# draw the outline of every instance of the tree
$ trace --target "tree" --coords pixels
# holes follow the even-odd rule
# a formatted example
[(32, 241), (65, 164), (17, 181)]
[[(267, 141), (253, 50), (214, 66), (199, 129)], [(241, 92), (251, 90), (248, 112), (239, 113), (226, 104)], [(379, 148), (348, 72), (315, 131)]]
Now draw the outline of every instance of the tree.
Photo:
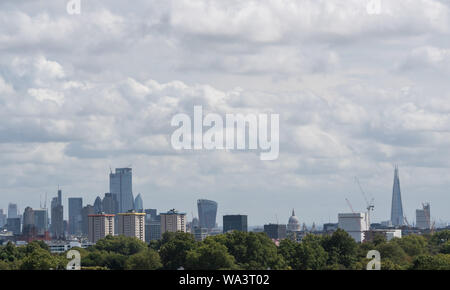
[(318, 270), (323, 269), (326, 265), (328, 255), (325, 251), (321, 245), (321, 239), (312, 235), (308, 235), (304, 237), (301, 243), (294, 242), (290, 240), (286, 239), (280, 242), (279, 251), (291, 268), (297, 270)]
[(402, 267), (408, 266), (409, 262), (409, 258), (408, 256), (403, 249), (399, 244), (392, 241), (388, 243), (383, 244), (379, 245), (376, 249), (380, 252), (382, 262), (384, 259), (388, 259), (393, 263)]
[(210, 270), (233, 269), (237, 268), (234, 257), (228, 253), (227, 248), (223, 245), (208, 237), (206, 240), (202, 242), (200, 246), (189, 251), (188, 251), (186, 259), (186, 269), (193, 270)]
[(441, 246), (440, 251), (440, 253), (446, 254), (450, 254), (450, 241), (447, 242)]
[(212, 237), (216, 241), (226, 247), (228, 251), (235, 259), (240, 268), (257, 270), (274, 269), (286, 269), (288, 266), (282, 255), (278, 254), (277, 246), (273, 242), (265, 233), (260, 233), (233, 231), (233, 232)]
[(135, 254), (128, 258), (128, 259), (126, 263), (126, 269), (129, 270), (154, 270), (159, 269), (163, 266), (162, 265), (159, 254), (154, 250), (152, 249), (147, 249), (145, 250)]
[(427, 245), (427, 241), (423, 236), (415, 235), (409, 235), (401, 238), (401, 239), (397, 238), (393, 239), (390, 243), (395, 243), (399, 245), (405, 252), (407, 254), (411, 257), (412, 257), (420, 255), (427, 253), (428, 250)]
[(53, 256), (48, 250), (43, 249), (40, 247), (33, 248), (33, 246), (27, 250), (33, 250), (20, 262), (20, 270), (42, 270), (59, 269), (63, 269), (68, 261), (57, 256)]
[(415, 270), (450, 270), (450, 255), (443, 254), (439, 254), (434, 256), (430, 255), (422, 255), (415, 258), (413, 262), (413, 266), (412, 269)]
[(338, 264), (342, 265), (346, 268), (351, 268), (352, 264), (357, 261), (357, 248), (358, 246), (356, 242), (348, 233), (341, 229), (337, 229), (331, 236), (324, 237), (322, 241), (322, 245), (325, 250), (328, 254), (328, 265)]
[(186, 258), (187, 252), (195, 248), (196, 242), (192, 234), (180, 232), (175, 233), (164, 233), (162, 238), (160, 250), (159, 252), (164, 269), (168, 269), (175, 270), (182, 266), (185, 267), (186, 262)]
[(89, 248), (89, 250), (96, 250), (103, 251), (112, 252), (123, 255), (127, 255), (127, 256), (135, 254), (146, 249), (148, 244), (134, 237), (128, 237), (121, 235), (119, 236), (108, 236), (98, 241), (93, 247)]

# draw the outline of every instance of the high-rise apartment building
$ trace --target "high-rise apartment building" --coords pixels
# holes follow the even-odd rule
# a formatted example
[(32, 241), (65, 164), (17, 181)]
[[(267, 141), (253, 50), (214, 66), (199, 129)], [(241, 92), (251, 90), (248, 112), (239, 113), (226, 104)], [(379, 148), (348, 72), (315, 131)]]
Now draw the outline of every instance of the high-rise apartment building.
[(181, 213), (177, 211), (173, 209), (165, 213), (161, 213), (160, 215), (161, 219), (161, 235), (165, 233), (166, 232), (186, 232), (186, 213)]
[(115, 215), (113, 214), (97, 213), (99, 214), (92, 214), (88, 215), (88, 238), (89, 242), (95, 243), (99, 240), (109, 235), (114, 236), (114, 219)]
[(135, 237), (145, 242), (145, 213), (138, 213), (134, 211), (130, 211), (126, 213), (118, 213), (118, 234), (130, 237)]
[(117, 194), (118, 200), (118, 210), (120, 213), (124, 213), (134, 209), (134, 200), (132, 190), (132, 168), (116, 168), (115, 173), (110, 172), (110, 193)]
[(216, 219), (218, 206), (217, 202), (210, 200), (203, 199), (199, 199), (197, 202), (199, 221), (199, 227), (202, 228), (212, 229), (216, 227)]
[(224, 215), (223, 218), (223, 232), (226, 233), (234, 230), (239, 231), (248, 232), (247, 215)]
[(68, 199), (69, 207), (69, 225), (68, 223), (69, 229), (69, 234), (73, 235), (77, 235), (81, 234), (81, 228), (82, 218), (81, 211), (83, 206), (82, 205), (82, 198), (70, 198)]

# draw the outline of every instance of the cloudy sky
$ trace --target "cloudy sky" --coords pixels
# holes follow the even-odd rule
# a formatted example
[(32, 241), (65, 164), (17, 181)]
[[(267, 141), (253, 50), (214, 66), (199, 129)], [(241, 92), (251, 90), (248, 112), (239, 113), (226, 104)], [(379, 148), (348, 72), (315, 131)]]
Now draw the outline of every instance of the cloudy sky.
[[(17, 202), (21, 211), (27, 206), (39, 207), (40, 196), (54, 197), (59, 184), (65, 196), (82, 196), (85, 203), (93, 203), (96, 196), (109, 191), (108, 168), (133, 166), (133, 192), (142, 194), (145, 207), (165, 210), (176, 208), (196, 216), (196, 198), (206, 198), (219, 201), (219, 214), (248, 213), (250, 225), (287, 221), (293, 207), (300, 219), (308, 224), (336, 221), (338, 212), (349, 212), (345, 199), (349, 199), (355, 210), (364, 210), (365, 202), (355, 182), (356, 175), (367, 194), (375, 199), (374, 221), (389, 220), (394, 164), (399, 165), (405, 215), (413, 223), (415, 210), (425, 201), (431, 202), (432, 218), (450, 222), (450, 0), (381, 0), (380, 14), (368, 14), (365, 0), (279, 0), (237, 1), (185, 0), (81, 1), (81, 15), (69, 15), (66, 10), (67, 0), (1, 0), (0, 6), (0, 208), (6, 209), (9, 202)], [(171, 119), (177, 113), (192, 114), (194, 105), (202, 105), (207, 113), (278, 113), (280, 117), (280, 155), (276, 161), (261, 161), (258, 153), (237, 151), (174, 151), (170, 145)]]

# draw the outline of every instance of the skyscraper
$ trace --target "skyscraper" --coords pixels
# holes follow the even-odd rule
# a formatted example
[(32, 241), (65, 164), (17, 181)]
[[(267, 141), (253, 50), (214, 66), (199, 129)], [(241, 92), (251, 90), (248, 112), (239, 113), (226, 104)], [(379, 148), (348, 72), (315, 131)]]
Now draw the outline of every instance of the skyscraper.
[(211, 229), (216, 227), (216, 218), (218, 205), (217, 202), (210, 200), (203, 199), (199, 199), (197, 202), (198, 209), (199, 223), (200, 228), (204, 228)]
[(82, 206), (82, 198), (70, 198), (68, 199), (69, 205), (69, 234), (75, 235), (80, 234), (81, 234), (81, 226), (82, 218), (81, 214)]
[(394, 178), (393, 191), (392, 198), (391, 217), (391, 221), (393, 226), (402, 226), (404, 223), (404, 218), (403, 211), (401, 193), (400, 186), (399, 173), (397, 165), (395, 168)]
[(134, 208), (136, 212), (138, 212), (142, 213), (143, 211), (143, 202), (140, 192), (136, 197), (134, 201)]
[(19, 217), (18, 214), (17, 204), (11, 203), (9, 203), (8, 208), (8, 218), (17, 218)]
[(81, 211), (81, 233), (84, 235), (88, 235), (89, 229), (89, 216), (92, 215), (97, 214), (100, 212), (95, 212), (95, 208), (96, 207), (89, 204), (85, 206), (84, 206)]
[(0, 228), (3, 227), (6, 223), (7, 216), (4, 214), (3, 209), (0, 209)]
[(53, 239), (63, 239), (64, 237), (64, 219), (63, 214), (62, 195), (62, 191), (58, 189), (57, 197), (52, 198), (51, 207), (51, 225), (50, 229), (51, 235)]
[(103, 212), (102, 198), (101, 200), (100, 196), (97, 196), (97, 198), (95, 200), (93, 207), (95, 214), (102, 212)]
[(431, 228), (431, 224), (430, 219), (431, 218), (430, 213), (430, 205), (429, 203), (425, 203), (421, 206), (423, 206), (423, 209), (417, 209), (416, 212), (416, 227), (420, 229), (429, 229)]
[(119, 208), (118, 208), (120, 213), (125, 213), (129, 211), (134, 209), (134, 200), (132, 190), (132, 168), (116, 168), (115, 173), (110, 173), (110, 192), (116, 194), (118, 198)]
[(110, 214), (116, 214), (119, 212), (118, 203), (118, 199), (117, 194), (109, 193), (105, 193), (105, 195), (102, 201), (102, 205), (103, 209), (104, 212)]
[(41, 209), (38, 209), (34, 210), (34, 223), (37, 235), (45, 235), (48, 230), (48, 210), (45, 208)]

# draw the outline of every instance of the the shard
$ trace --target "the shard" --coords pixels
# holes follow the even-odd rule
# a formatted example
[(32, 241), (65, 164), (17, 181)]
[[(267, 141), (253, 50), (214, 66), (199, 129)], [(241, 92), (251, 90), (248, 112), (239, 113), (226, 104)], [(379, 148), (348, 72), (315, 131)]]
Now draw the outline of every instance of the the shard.
[(400, 186), (399, 175), (398, 167), (396, 165), (395, 169), (394, 180), (393, 189), (392, 200), (391, 217), (391, 221), (393, 226), (402, 226), (404, 223), (404, 219), (402, 203)]

